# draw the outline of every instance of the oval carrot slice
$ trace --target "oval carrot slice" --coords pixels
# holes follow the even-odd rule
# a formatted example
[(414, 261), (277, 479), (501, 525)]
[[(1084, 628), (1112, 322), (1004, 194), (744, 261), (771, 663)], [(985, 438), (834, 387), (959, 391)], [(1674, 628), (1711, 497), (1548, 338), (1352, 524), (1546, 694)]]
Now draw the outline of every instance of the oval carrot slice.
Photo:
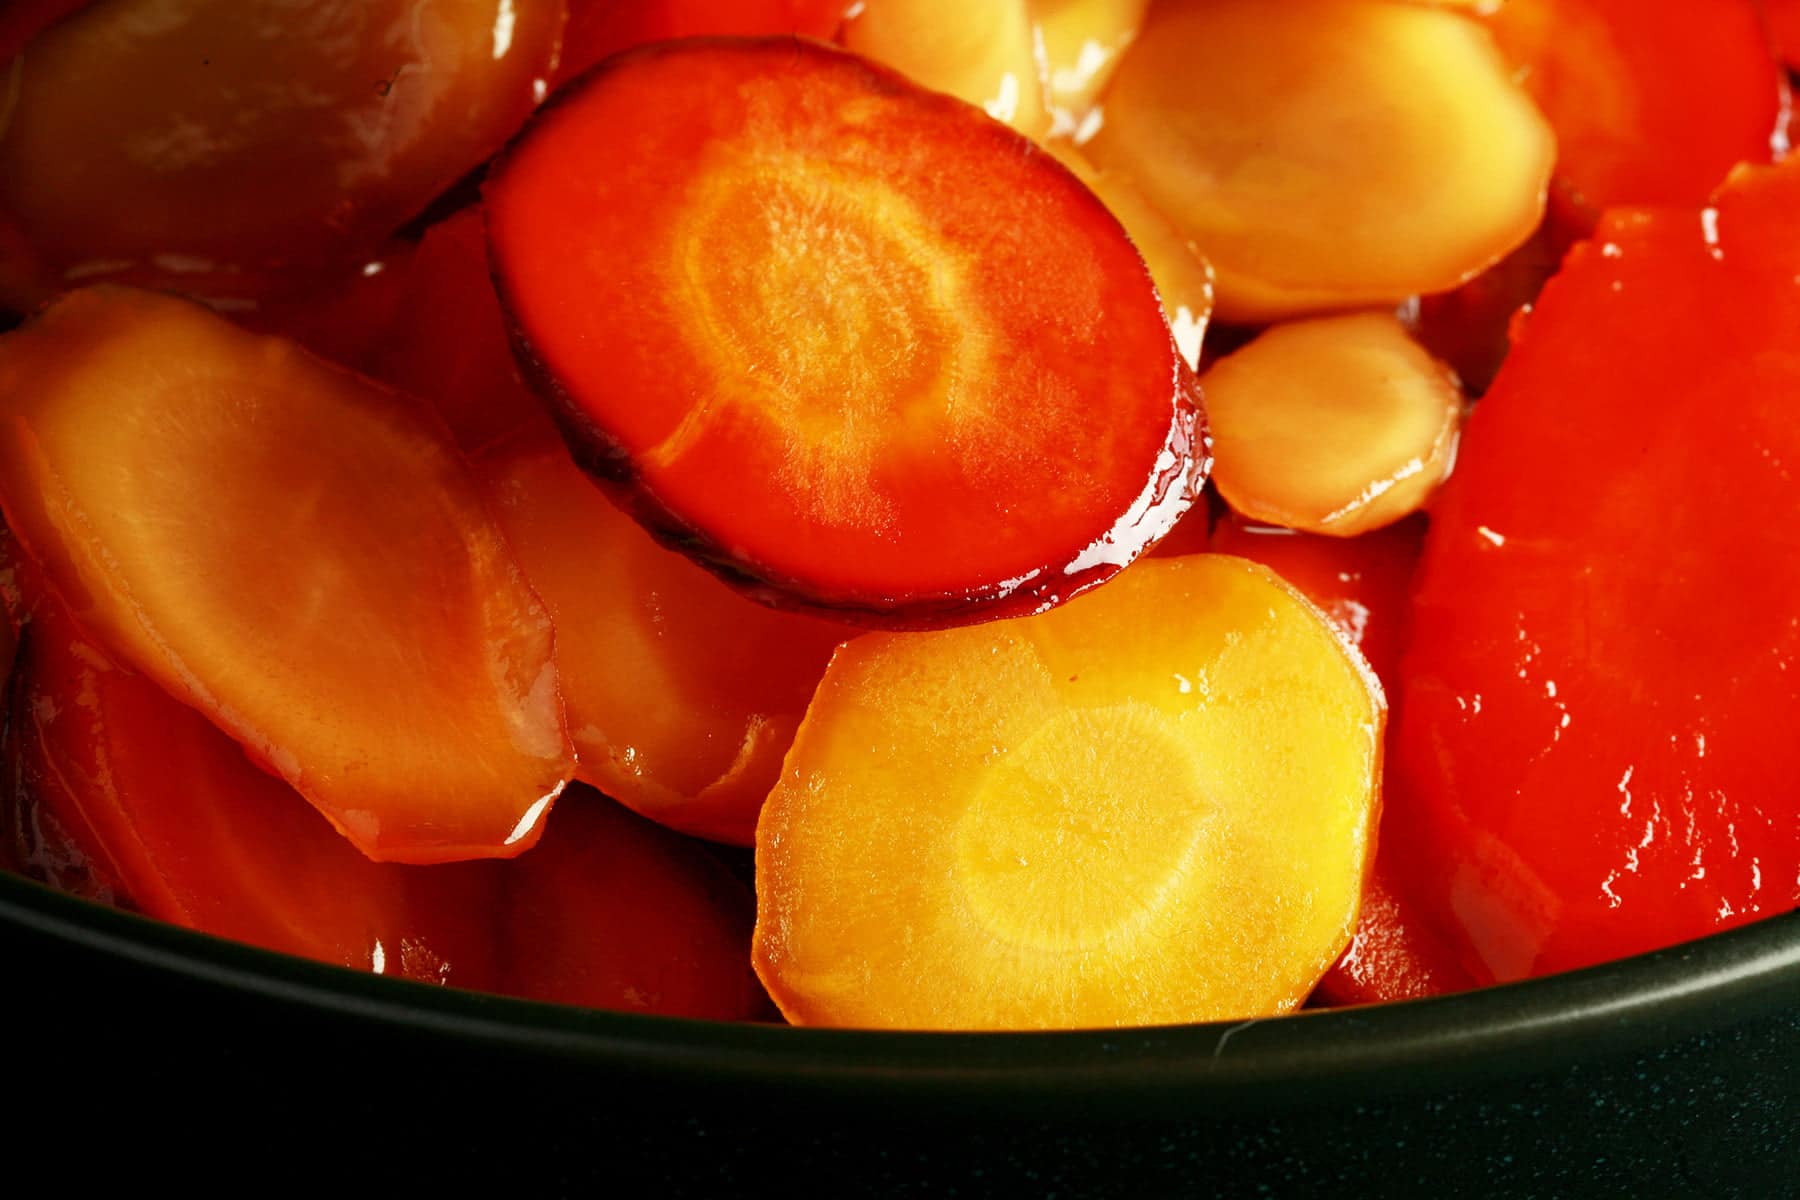
[(246, 333), (194, 303), (104, 287), (73, 293), (0, 342), (0, 508), (51, 584), (105, 647), (208, 715), (303, 793), (370, 857), (417, 862), (515, 854), (529, 846), (573, 767), (550, 655), (551, 628), (448, 436), (417, 402), (325, 364), (287, 343)]
[(1205, 471), (1196, 399), (1143, 264), (1115, 219), (1070, 174), (1020, 136), (960, 102), (920, 90), (887, 70), (817, 43), (772, 41), (670, 43), (615, 58), (543, 114), (497, 166), (486, 191), (491, 258), (518, 337), (584, 466), (615, 483), (644, 523), (757, 594), (903, 625), (995, 615), (1056, 603), (1112, 575), (1164, 532), (1189, 505)]
[(1145, 561), (1095, 593), (1059, 610), (1017, 620), (922, 634), (869, 634), (838, 651), (758, 825), (756, 965), (778, 1006), (795, 1023), (926, 1028), (1034, 1028), (1147, 1024), (1268, 1015), (1295, 1008), (1347, 943), (1355, 917), (1377, 794), (1384, 703), (1371, 675), (1315, 608), (1262, 567), (1235, 558), (1205, 556)]
[(1255, 519), (1337, 537), (1352, 536), (1398, 520), (1419, 508), (1442, 481), (1452, 464), (1466, 400), (1453, 374), (1413, 340), (1391, 312), (1365, 312), (1313, 318), (1276, 325), (1209, 367), (1203, 378), (1219, 454), (1213, 483), (1236, 511)]
[(1456, 286), (1510, 251), (1538, 225), (1555, 149), (1553, 136), (1480, 25), (1457, 13), (1377, 0), (1171, 0), (1157, 6), (1118, 66), (1105, 100), (1105, 122), (1086, 147), (1097, 164), (1134, 173), (1149, 199), (1191, 236), (1217, 271), (1219, 316), (1229, 322), (1258, 322), (1312, 311), (1387, 303)]

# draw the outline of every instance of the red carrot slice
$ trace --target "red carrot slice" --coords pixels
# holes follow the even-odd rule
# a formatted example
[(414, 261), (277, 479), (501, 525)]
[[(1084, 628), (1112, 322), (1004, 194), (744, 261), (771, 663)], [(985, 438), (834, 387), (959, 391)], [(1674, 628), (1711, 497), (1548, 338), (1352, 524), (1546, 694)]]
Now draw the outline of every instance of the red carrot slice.
[(1591, 222), (1602, 209), (1622, 204), (1702, 203), (1739, 161), (1768, 162), (1774, 141), (1784, 135), (1787, 112), (1785, 86), (1754, 0), (1509, 0), (1489, 18), (1504, 52), (1521, 68), (1523, 81), (1555, 127), (1559, 151), (1556, 175), (1564, 199)]
[(1792, 726), (1800, 704), (1800, 641), (1793, 599), (1800, 586), (1792, 517), (1800, 508), (1800, 427), (1794, 420), (1800, 345), (1800, 168), (1748, 171), (1709, 210), (1611, 214), (1548, 285), (1467, 431), (1456, 473), (1432, 513), (1398, 707), (1384, 836), (1407, 842), (1402, 856), (1420, 898), (1453, 919), (1479, 983), (1568, 969), (1672, 943), (1795, 906), (1800, 895), (1800, 818), (1793, 785), (1800, 763)]
[(750, 942), (755, 903), (748, 887), (703, 847), (641, 818), (579, 784), (558, 806), (543, 840), (528, 856), (491, 866), (506, 884), (500, 910), (498, 990), (550, 1002), (716, 1020), (772, 1018), (773, 1008), (750, 967)]
[(1192, 379), (1177, 353), (1147, 271), (1116, 221), (1073, 177), (1021, 137), (963, 103), (925, 92), (886, 70), (813, 42), (674, 42), (616, 58), (546, 112), (500, 163), (487, 187), (490, 254), (520, 342), (585, 466), (620, 485), (640, 519), (714, 568), (764, 594), (899, 625), (996, 616), (1055, 604), (1111, 576), (1163, 533), (1189, 505), (1205, 469)]
[(118, 668), (55, 602), (48, 602), (34, 615), (13, 692), (13, 721), (7, 733), (8, 776), (0, 791), (5, 834), (31, 872), (60, 889), (198, 930), (344, 966), (461, 986), (492, 987), (493, 922), (498, 880), (485, 863), (420, 868), (374, 863), (360, 853), (290, 787), (254, 766), (233, 740), (143, 676)]

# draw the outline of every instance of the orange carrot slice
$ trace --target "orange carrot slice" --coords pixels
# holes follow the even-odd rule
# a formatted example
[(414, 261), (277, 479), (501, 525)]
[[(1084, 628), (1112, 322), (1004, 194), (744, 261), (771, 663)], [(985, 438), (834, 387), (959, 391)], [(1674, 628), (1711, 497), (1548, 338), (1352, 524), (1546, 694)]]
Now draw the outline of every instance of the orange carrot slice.
[(581, 462), (619, 488), (644, 523), (758, 595), (903, 625), (992, 616), (1055, 604), (1109, 577), (1159, 537), (1190, 504), (1205, 470), (1195, 397), (1143, 264), (1116, 220), (1073, 177), (1021, 137), (965, 104), (918, 89), (890, 71), (813, 42), (771, 40), (667, 43), (614, 58), (542, 115), (499, 163), (487, 186), (489, 244), (504, 305)]
[(1220, 555), (1146, 561), (1077, 603), (1035, 617), (925, 634), (870, 634), (838, 651), (758, 825), (756, 967), (779, 1007), (795, 1023), (928, 1028), (1030, 1028), (1162, 1023), (1274, 1014), (1297, 1006), (1344, 947), (1353, 927), (1376, 802), (1384, 705), (1372, 675), (1314, 608), (1261, 566)]
[(574, 465), (560, 441), (551, 436), (518, 438), (491, 449), (476, 461), (508, 540), (557, 627), (556, 655), (561, 689), (578, 758), (577, 775), (640, 814), (684, 832), (741, 845), (751, 844), (757, 816), (833, 648), (854, 631), (838, 623), (756, 604), (654, 539), (614, 504)]
[(1458, 13), (1379, 0), (1173, 0), (1157, 6), (1120, 63), (1106, 97), (1104, 123), (1086, 148), (1097, 163), (1134, 173), (1149, 199), (1190, 235), (1217, 271), (1219, 315), (1226, 320), (1257, 322), (1310, 311), (1397, 302), (1413, 294), (1453, 288), (1508, 252), (1538, 225), (1555, 148), (1550, 131), (1479, 24)]
[(72, 293), (0, 343), (0, 507), (32, 558), (103, 646), (207, 714), (305, 795), (370, 857), (419, 862), (516, 854), (535, 841), (542, 815), (572, 771), (544, 611), (522, 578), (455, 446), (419, 405), (277, 341), (246, 333), (194, 303), (105, 287)]

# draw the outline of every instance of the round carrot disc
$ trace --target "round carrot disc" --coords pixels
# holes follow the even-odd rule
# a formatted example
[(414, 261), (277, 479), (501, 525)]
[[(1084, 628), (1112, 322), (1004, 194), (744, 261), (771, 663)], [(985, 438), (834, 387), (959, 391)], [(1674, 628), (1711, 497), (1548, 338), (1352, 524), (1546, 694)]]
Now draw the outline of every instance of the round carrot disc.
[(1118, 223), (1067, 170), (974, 107), (920, 89), (885, 69), (818, 43), (775, 40), (687, 40), (613, 58), (542, 113), (497, 166), (486, 189), (490, 257), (521, 353), (559, 417), (577, 456), (659, 534), (768, 600), (837, 609), (889, 624), (930, 624), (1050, 606), (1108, 577), (1156, 540), (1190, 504), (1206, 470), (1195, 387), (1174, 346), (1148, 273)]

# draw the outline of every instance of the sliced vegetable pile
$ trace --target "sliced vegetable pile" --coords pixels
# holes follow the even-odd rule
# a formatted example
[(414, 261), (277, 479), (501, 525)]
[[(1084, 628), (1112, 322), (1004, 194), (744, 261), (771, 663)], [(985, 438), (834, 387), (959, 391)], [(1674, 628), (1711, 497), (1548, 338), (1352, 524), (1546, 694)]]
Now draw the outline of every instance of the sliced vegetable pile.
[(1025, 1029), (1190, 1022), (1429, 996), (1595, 963), (1692, 938), (1800, 904), (1794, 522), (1800, 515), (1800, 165), (1781, 165), (1800, 8), (1776, 1), (946, 0), (472, 0), (295, 5), (277, 0), (38, 0), (0, 15), (0, 308), (17, 328), (0, 336), (0, 650), (11, 667), (0, 748), (0, 867), (155, 918), (352, 968), (562, 1003), (700, 1017), (892, 1028)]

